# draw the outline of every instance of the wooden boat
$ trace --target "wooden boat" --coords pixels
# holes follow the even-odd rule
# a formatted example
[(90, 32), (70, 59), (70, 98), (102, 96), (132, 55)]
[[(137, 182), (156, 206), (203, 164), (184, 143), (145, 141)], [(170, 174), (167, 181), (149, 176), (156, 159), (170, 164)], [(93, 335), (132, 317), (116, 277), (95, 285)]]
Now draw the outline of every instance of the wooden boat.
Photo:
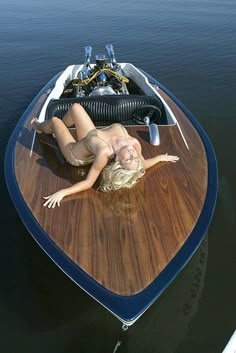
[[(91, 47), (86, 47), (85, 63), (80, 65), (71, 65), (52, 79), (35, 98), (23, 115), (15, 128), (9, 141), (5, 157), (5, 177), (12, 200), (25, 226), (36, 241), (61, 270), (91, 296), (111, 312), (125, 325), (132, 325), (162, 293), (187, 263), (198, 247), (205, 236), (215, 208), (217, 189), (217, 163), (213, 148), (206, 134), (199, 123), (180, 101), (161, 84), (149, 75), (130, 63), (117, 63), (112, 46), (107, 45), (109, 60), (104, 56), (97, 56), (94, 64), (90, 63)], [(88, 112), (97, 126), (105, 126), (115, 122), (123, 123), (131, 135), (139, 139), (145, 158), (166, 153), (177, 155), (181, 159), (176, 163), (161, 163), (150, 169), (135, 187), (108, 193), (98, 192), (96, 186), (88, 191), (65, 198), (60, 208), (50, 209), (42, 207), (44, 196), (84, 179), (89, 167), (79, 168), (73, 167), (66, 162), (59, 150), (55, 139), (35, 133), (30, 124), (32, 117), (37, 116), (41, 122), (53, 116), (63, 117), (66, 111), (75, 102), (79, 102)]]

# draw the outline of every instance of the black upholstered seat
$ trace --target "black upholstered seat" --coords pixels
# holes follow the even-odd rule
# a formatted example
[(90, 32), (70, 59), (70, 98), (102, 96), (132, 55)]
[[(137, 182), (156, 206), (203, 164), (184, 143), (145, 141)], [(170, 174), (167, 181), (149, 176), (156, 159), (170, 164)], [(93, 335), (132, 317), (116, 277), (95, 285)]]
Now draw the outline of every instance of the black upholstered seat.
[(85, 97), (67, 98), (52, 100), (47, 107), (46, 115), (46, 119), (56, 116), (62, 118), (73, 103), (80, 103), (92, 119), (96, 126), (105, 126), (117, 122), (127, 125), (132, 125), (136, 124), (132, 118), (132, 113), (144, 105), (153, 105), (159, 108), (160, 112), (157, 120), (159, 124), (166, 124), (166, 117), (162, 103), (156, 96), (138, 95), (112, 95), (108, 96), (97, 96)]

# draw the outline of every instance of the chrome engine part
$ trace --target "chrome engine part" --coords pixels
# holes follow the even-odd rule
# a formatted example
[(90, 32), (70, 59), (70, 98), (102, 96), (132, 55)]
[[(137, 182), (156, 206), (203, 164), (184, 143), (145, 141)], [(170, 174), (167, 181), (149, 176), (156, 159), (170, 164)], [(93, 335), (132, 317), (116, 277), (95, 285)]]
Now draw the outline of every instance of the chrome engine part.
[(95, 86), (90, 94), (90, 96), (94, 96), (109, 95), (116, 95), (117, 93), (113, 90), (111, 86), (103, 86), (99, 87), (97, 86), (96, 88)]
[(106, 47), (110, 61), (109, 63), (107, 58), (104, 54), (100, 54), (96, 55), (96, 63), (93, 67), (90, 65), (90, 61), (92, 52), (92, 46), (85, 46), (85, 60), (84, 65), (81, 71), (79, 72), (78, 77), (72, 84), (74, 88), (75, 96), (88, 96), (111, 95), (128, 95), (129, 93), (126, 84), (129, 81), (116, 61), (114, 52), (113, 47), (110, 43)]

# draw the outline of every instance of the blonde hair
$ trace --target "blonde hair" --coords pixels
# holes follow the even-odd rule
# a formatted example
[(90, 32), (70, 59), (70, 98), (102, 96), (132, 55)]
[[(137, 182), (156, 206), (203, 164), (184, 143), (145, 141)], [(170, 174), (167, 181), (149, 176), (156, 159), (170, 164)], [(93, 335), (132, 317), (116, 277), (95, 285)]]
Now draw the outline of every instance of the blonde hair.
[(139, 160), (138, 168), (129, 170), (124, 168), (118, 161), (112, 161), (102, 170), (101, 176), (99, 190), (105, 192), (117, 190), (123, 188), (130, 188), (134, 186), (138, 181), (145, 173), (145, 169), (143, 163)]

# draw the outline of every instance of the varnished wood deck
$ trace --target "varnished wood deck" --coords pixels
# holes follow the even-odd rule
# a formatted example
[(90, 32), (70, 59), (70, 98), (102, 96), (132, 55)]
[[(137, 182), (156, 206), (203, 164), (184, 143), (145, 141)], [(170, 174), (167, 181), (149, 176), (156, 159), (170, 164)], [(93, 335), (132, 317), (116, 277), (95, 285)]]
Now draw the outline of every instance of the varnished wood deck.
[(188, 151), (177, 126), (159, 126), (161, 145), (156, 148), (148, 143), (148, 132), (146, 127), (128, 127), (130, 134), (139, 139), (143, 149), (143, 154), (145, 158), (164, 153), (178, 155), (181, 159), (176, 163), (162, 163), (149, 170), (141, 181), (132, 190), (122, 190), (110, 193), (97, 192), (95, 187), (88, 191), (66, 198), (60, 208), (50, 209), (42, 207), (43, 197), (83, 179), (86, 174), (86, 169), (73, 167), (65, 162), (52, 139), (41, 135), (37, 135), (33, 147), (32, 155), (30, 151), (34, 133), (30, 126), (29, 122), (36, 111), (31, 114), (17, 141), (15, 152), (15, 167), (16, 177), (22, 194), (29, 208), (36, 219), (48, 235), (69, 258), (90, 276), (104, 287), (117, 294), (128, 296), (138, 293), (148, 286), (161, 272), (182, 246), (194, 228), (202, 209), (206, 195), (208, 172), (204, 146), (195, 129), (183, 113), (170, 98), (160, 91), (174, 111), (189, 147)]

